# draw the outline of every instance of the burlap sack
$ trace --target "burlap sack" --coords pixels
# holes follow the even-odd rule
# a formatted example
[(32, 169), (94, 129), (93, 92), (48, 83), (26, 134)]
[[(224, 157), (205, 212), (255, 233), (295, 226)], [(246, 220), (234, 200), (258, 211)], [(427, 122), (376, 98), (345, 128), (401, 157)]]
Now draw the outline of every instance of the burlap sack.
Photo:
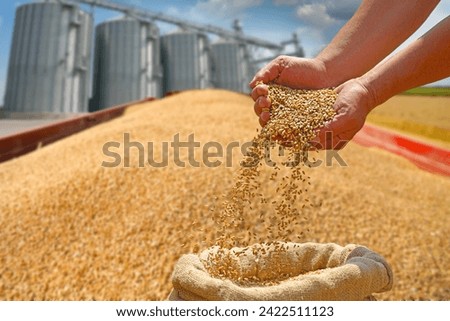
[(172, 277), (173, 289), (168, 300), (205, 300), (218, 301), (222, 300), (239, 301), (248, 300), (267, 301), (310, 301), (365, 300), (373, 294), (387, 291), (392, 288), (393, 280), (392, 270), (384, 258), (365, 247), (351, 244), (344, 247), (331, 243), (327, 244), (305, 243), (300, 244), (286, 243), (287, 251), (275, 255), (269, 250), (265, 256), (256, 258), (252, 253), (251, 247), (244, 255), (239, 256), (239, 266), (244, 277), (256, 276), (260, 279), (264, 279), (274, 267), (282, 265), (286, 270), (281, 272), (294, 276), (275, 285), (265, 286), (241, 286), (228, 280), (211, 277), (207, 272), (202, 262), (214, 248), (207, 250), (198, 255), (190, 254), (182, 256), (176, 263)]

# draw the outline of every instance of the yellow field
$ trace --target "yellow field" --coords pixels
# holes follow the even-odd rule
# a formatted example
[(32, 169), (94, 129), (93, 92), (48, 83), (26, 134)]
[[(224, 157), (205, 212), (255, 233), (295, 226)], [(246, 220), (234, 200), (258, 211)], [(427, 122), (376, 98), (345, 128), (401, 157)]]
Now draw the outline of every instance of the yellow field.
[[(172, 142), (176, 133), (184, 143), (191, 133), (202, 146), (212, 140), (225, 145), (234, 141), (242, 143), (250, 140), (259, 126), (249, 97), (221, 90), (205, 90), (184, 92), (159, 101), (140, 104), (129, 109), (124, 116), (72, 136), (25, 156), (0, 165), (0, 300), (164, 300), (171, 289), (170, 277), (176, 260), (199, 244), (201, 249), (209, 244), (200, 242), (216, 239), (217, 228), (210, 216), (210, 208), (220, 205), (222, 195), (231, 188), (241, 154), (237, 148), (232, 151), (233, 167), (179, 167), (174, 164), (171, 146), (168, 167), (139, 166), (138, 146), (126, 158), (121, 147), (114, 149), (123, 160), (131, 162), (129, 167), (102, 168), (102, 161), (111, 162), (113, 158), (103, 155), (104, 143), (115, 141), (123, 145), (125, 133), (129, 133), (131, 141), (144, 143), (153, 142), (156, 161), (160, 160), (162, 142)], [(299, 233), (307, 231), (305, 241), (332, 242), (342, 245), (353, 243), (364, 245), (384, 256), (393, 268), (395, 280), (393, 291), (375, 296), (379, 300), (450, 300), (450, 229), (449, 200), (450, 180), (420, 170), (406, 160), (386, 152), (350, 144), (339, 154), (348, 166), (339, 166), (335, 160), (328, 166), (322, 165), (307, 172), (311, 177), (310, 198), (315, 207), (303, 211), (304, 225), (293, 228), (293, 242)], [(267, 205), (259, 204), (245, 214), (251, 231), (263, 237), (265, 232), (259, 223), (259, 214), (268, 210)], [(263, 167), (261, 175), (264, 191), (268, 196), (275, 195), (270, 180), (271, 168)], [(201, 162), (203, 154), (201, 148), (196, 148), (195, 159)], [(247, 230), (236, 231), (236, 236), (246, 240)], [(179, 159), (186, 162), (187, 156), (184, 147)], [(209, 160), (226, 162), (226, 157), (217, 157)]]
[(446, 147), (450, 147), (450, 97), (446, 96), (438, 97), (416, 96), (409, 96), (399, 95), (392, 98), (372, 111), (367, 118), (368, 122), (401, 131), (419, 138), (424, 138), (429, 140), (433, 143)]

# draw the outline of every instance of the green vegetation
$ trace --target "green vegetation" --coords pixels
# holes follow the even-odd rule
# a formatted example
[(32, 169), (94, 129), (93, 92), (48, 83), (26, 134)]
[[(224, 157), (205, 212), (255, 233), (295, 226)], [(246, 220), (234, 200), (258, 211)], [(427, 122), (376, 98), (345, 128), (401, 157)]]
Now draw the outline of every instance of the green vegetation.
[(450, 88), (448, 87), (418, 87), (406, 91), (401, 94), (406, 95), (413, 95), (432, 96), (450, 96)]

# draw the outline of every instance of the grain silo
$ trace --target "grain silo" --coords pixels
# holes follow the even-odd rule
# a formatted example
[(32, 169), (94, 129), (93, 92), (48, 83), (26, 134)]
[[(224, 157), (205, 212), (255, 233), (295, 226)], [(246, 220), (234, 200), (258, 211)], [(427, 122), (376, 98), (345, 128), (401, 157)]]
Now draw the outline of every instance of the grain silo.
[(211, 87), (211, 70), (209, 50), (209, 42), (207, 36), (201, 33), (190, 31), (178, 31), (161, 36), (162, 59), (164, 72), (164, 92), (167, 93), (188, 89), (199, 89)]
[(11, 115), (25, 115), (49, 113), (64, 114), (86, 112), (88, 108), (89, 86), (89, 72), (92, 35), (92, 16), (72, 4), (51, 2), (23, 4), (16, 11), (14, 31), (11, 49), (5, 96), (5, 111)]
[(248, 92), (249, 88), (248, 84), (251, 79), (251, 75), (252, 71), (250, 65), (249, 56), (246, 49), (245, 44), (239, 44), (238, 42), (230, 40), (219, 40), (219, 41), (211, 45), (211, 52), (214, 74), (214, 81), (215, 87), (241, 92)]
[(113, 106), (147, 97), (160, 97), (162, 93), (162, 69), (160, 59), (159, 29), (152, 23), (124, 17), (99, 24), (96, 28), (95, 46), (93, 98), (90, 109), (95, 110)]

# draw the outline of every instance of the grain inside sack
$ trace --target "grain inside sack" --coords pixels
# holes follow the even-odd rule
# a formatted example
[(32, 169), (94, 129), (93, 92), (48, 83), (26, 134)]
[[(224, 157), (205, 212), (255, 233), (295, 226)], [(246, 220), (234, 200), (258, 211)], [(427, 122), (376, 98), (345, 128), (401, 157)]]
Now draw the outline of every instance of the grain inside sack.
[[(351, 244), (344, 247), (334, 244), (300, 243), (302, 244), (279, 242), (278, 246), (284, 247), (283, 252), (275, 248), (277, 245), (258, 244), (245, 248), (234, 248), (229, 251), (229, 256), (220, 256), (227, 261), (232, 256), (235, 262), (234, 269), (238, 268), (241, 279), (236, 282), (231, 280), (212, 277), (205, 262), (209, 262), (208, 256), (221, 249), (215, 248), (205, 251), (198, 255), (191, 254), (182, 256), (175, 267), (173, 281), (174, 289), (169, 296), (169, 300), (235, 300), (239, 301), (248, 300), (293, 301), (308, 301), (365, 300), (372, 299), (372, 294), (387, 291), (392, 288), (393, 280), (392, 270), (383, 257), (364, 247)], [(261, 253), (261, 247), (266, 250)]]

